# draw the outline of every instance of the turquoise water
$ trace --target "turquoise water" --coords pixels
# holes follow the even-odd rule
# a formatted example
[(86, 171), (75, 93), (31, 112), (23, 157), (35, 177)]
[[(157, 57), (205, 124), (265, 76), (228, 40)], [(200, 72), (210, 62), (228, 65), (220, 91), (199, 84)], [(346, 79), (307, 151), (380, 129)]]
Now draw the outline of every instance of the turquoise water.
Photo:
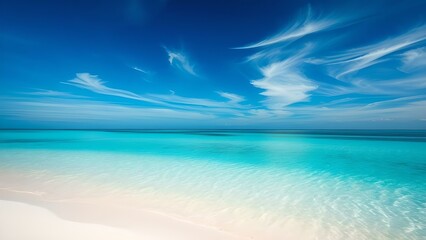
[[(219, 226), (224, 230), (238, 232), (242, 229), (253, 226), (253, 231), (260, 236), (264, 233), (267, 240), (269, 232), (272, 240), (278, 233), (285, 237), (288, 231), (297, 231), (301, 239), (423, 239), (426, 234), (426, 131), (420, 131), (106, 131), (6, 130), (0, 132), (0, 172), (16, 172), (31, 187), (41, 191), (55, 191), (51, 196), (72, 197), (79, 196), (80, 198), (98, 196), (113, 198), (124, 197), (136, 207), (147, 208), (172, 214), (211, 226)], [(22, 183), (4, 187), (24, 187)]]

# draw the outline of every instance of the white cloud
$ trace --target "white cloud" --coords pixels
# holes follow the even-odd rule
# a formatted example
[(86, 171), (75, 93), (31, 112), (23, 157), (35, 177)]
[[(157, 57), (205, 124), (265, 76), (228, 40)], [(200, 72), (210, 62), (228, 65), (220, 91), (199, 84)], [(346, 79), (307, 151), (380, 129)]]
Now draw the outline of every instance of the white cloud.
[(234, 104), (239, 103), (245, 101), (245, 98), (239, 95), (231, 93), (218, 91), (217, 93), (221, 96), (229, 100), (228, 102)]
[(267, 97), (267, 98), (264, 102), (269, 109), (280, 109), (297, 102), (306, 101), (310, 95), (307, 93), (317, 88), (315, 84), (304, 76), (303, 74), (294, 69), (285, 67), (285, 62), (277, 62), (279, 63), (274, 63), (262, 69), (263, 79), (250, 81), (256, 87), (264, 90), (261, 94)]
[(229, 94), (227, 98), (231, 100), (227, 102), (225, 102), (212, 100), (208, 99), (198, 98), (185, 97), (174, 94), (170, 94), (166, 95), (162, 94), (148, 94), (147, 96), (161, 101), (166, 102), (178, 104), (191, 105), (206, 107), (211, 108), (243, 108), (245, 107), (239, 104), (237, 104), (241, 101), (233, 101), (228, 97), (232, 97), (236, 100), (243, 100), (243, 98), (237, 95), (228, 93), (226, 94)]
[(357, 72), (363, 69), (374, 65), (380, 62), (385, 61), (387, 56), (399, 51), (406, 49), (413, 46), (416, 44), (426, 40), (426, 25), (421, 26), (411, 30), (406, 33), (393, 38), (382, 41), (378, 43), (359, 48), (349, 50), (337, 55), (322, 59), (312, 60), (311, 63), (322, 64), (328, 64), (330, 67), (330, 74), (337, 79), (342, 79), (347, 75)]
[(180, 70), (188, 73), (195, 76), (199, 75), (195, 72), (194, 66), (189, 60), (187, 56), (186, 56), (181, 52), (176, 51), (172, 51), (166, 48), (165, 49), (169, 57), (168, 59), (171, 66), (175, 67)]
[(307, 56), (312, 53), (315, 45), (311, 43), (306, 43), (301, 50), (290, 49), (277, 44), (278, 43), (293, 41), (313, 33), (336, 27), (339, 22), (330, 19), (332, 18), (313, 18), (310, 7), (305, 18), (297, 20), (293, 25), (283, 32), (277, 35), (254, 44), (239, 48), (240, 49), (263, 47), (263, 49), (251, 55), (247, 60), (255, 65), (256, 69), (261, 73), (262, 78), (250, 81), (254, 87), (264, 90), (260, 94), (266, 97), (262, 102), (268, 110), (257, 110), (251, 113), (262, 117), (269, 116), (287, 116), (290, 114), (286, 107), (295, 103), (309, 100), (310, 92), (318, 88), (318, 85), (313, 81), (307, 78), (303, 72), (303, 67), (306, 61)]
[(424, 96), (411, 96), (407, 97), (404, 97), (396, 98), (388, 100), (378, 101), (370, 103), (360, 108), (363, 109), (379, 109), (387, 106), (392, 107), (399, 105), (408, 103), (413, 102), (413, 100), (425, 99), (426, 97)]
[(151, 72), (138, 67), (130, 67), (134, 70), (140, 73), (142, 73), (141, 75), (143, 76), (142, 79), (143, 80), (146, 82), (149, 82), (147, 83), (152, 82), (148, 79), (152, 73)]
[(96, 75), (92, 75), (88, 73), (77, 73), (76, 78), (64, 83), (70, 85), (89, 90), (96, 93), (107, 95), (120, 97), (154, 104), (171, 108), (172, 109), (177, 109), (196, 112), (204, 112), (214, 114), (225, 114), (238, 115), (239, 113), (236, 109), (242, 109), (247, 107), (237, 103), (228, 101), (228, 102), (217, 101), (208, 99), (185, 97), (174, 94), (170, 94), (166, 95), (162, 94), (145, 94), (141, 95), (125, 90), (107, 87), (104, 82)]
[(251, 84), (256, 87), (265, 90), (259, 94), (266, 96), (267, 98), (263, 103), (270, 109), (279, 110), (285, 108), (285, 107), (294, 103), (308, 100), (309, 96), (308, 92), (315, 90), (318, 86), (314, 82), (309, 79), (299, 70), (300, 66), (304, 62), (304, 58), (310, 51), (312, 46), (309, 45), (298, 53), (284, 60), (276, 62), (273, 62), (265, 66), (260, 68), (260, 72), (264, 76), (260, 79), (251, 81)]
[(328, 96), (336, 96), (357, 93), (355, 94), (378, 95), (410, 95), (414, 93), (423, 91), (426, 87), (426, 77), (421, 74), (416, 75), (403, 78), (380, 80), (382, 79), (361, 79), (357, 78), (353, 79), (344, 86), (327, 84), (322, 83), (321, 86), (316, 93), (321, 95)]
[[(426, 47), (422, 47), (416, 49), (410, 50), (402, 54), (402, 62), (403, 64), (400, 69), (405, 72), (411, 72), (419, 70), (421, 70), (425, 71), (426, 69)], [(425, 81), (426, 83), (426, 78)]]
[(314, 18), (312, 11), (309, 6), (306, 13), (294, 22), (292, 26), (288, 27), (280, 33), (256, 43), (251, 44), (246, 46), (234, 48), (235, 49), (248, 49), (252, 48), (265, 47), (271, 45), (288, 41), (293, 41), (308, 35), (335, 27), (342, 21), (338, 21), (329, 17), (318, 18)]
[(118, 89), (107, 87), (103, 81), (96, 75), (92, 75), (88, 73), (77, 73), (75, 78), (66, 82), (62, 83), (67, 84), (74, 86), (92, 91), (101, 94), (121, 97), (141, 101), (158, 104), (165, 105), (163, 102), (148, 98), (142, 96), (129, 91)]
[(147, 74), (151, 73), (147, 71), (138, 67), (132, 67), (133, 70), (146, 74)]

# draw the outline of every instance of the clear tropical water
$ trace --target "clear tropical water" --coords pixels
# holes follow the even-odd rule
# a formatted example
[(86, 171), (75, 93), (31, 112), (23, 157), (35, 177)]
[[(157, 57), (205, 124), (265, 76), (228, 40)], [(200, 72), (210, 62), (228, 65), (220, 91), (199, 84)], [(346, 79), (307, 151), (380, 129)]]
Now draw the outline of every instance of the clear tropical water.
[(0, 175), (9, 176), (12, 172), (17, 181), (0, 181), (0, 187), (45, 192), (47, 198), (112, 199), (127, 206), (154, 210), (231, 232), (248, 232), (257, 239), (284, 239), (288, 236), (298, 236), (303, 239), (426, 239), (426, 131), (87, 131), (7, 130), (0, 132)]

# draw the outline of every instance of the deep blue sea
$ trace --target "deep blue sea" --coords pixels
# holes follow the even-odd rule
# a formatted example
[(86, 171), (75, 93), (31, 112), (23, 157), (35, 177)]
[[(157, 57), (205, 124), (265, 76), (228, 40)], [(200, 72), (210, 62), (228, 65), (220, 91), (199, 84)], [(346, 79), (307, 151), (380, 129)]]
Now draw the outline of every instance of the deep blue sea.
[(284, 240), (291, 232), (303, 239), (426, 239), (426, 131), (320, 130), (105, 130), (90, 131), (70, 130), (2, 130), (0, 134), (0, 187), (44, 192), (47, 198), (100, 198), (120, 199), (131, 207), (150, 209), (232, 232), (241, 232), (248, 228), (259, 239), (278, 239), (281, 233)]

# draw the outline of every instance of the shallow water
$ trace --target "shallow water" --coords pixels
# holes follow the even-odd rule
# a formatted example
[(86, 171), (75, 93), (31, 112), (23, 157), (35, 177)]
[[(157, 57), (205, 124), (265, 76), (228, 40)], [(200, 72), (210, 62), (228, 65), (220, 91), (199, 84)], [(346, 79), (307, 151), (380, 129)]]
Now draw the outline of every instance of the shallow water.
[(191, 221), (215, 227), (232, 232), (248, 232), (259, 239), (278, 239), (290, 236), (289, 232), (301, 239), (423, 239), (426, 233), (426, 131), (210, 131), (88, 131), (6, 130), (0, 132), (0, 173), (17, 172), (18, 182), (4, 181), (2, 187), (29, 188), (25, 190), (46, 192), (52, 199), (93, 198), (113, 199), (119, 203), (138, 208), (144, 208), (175, 215)]

